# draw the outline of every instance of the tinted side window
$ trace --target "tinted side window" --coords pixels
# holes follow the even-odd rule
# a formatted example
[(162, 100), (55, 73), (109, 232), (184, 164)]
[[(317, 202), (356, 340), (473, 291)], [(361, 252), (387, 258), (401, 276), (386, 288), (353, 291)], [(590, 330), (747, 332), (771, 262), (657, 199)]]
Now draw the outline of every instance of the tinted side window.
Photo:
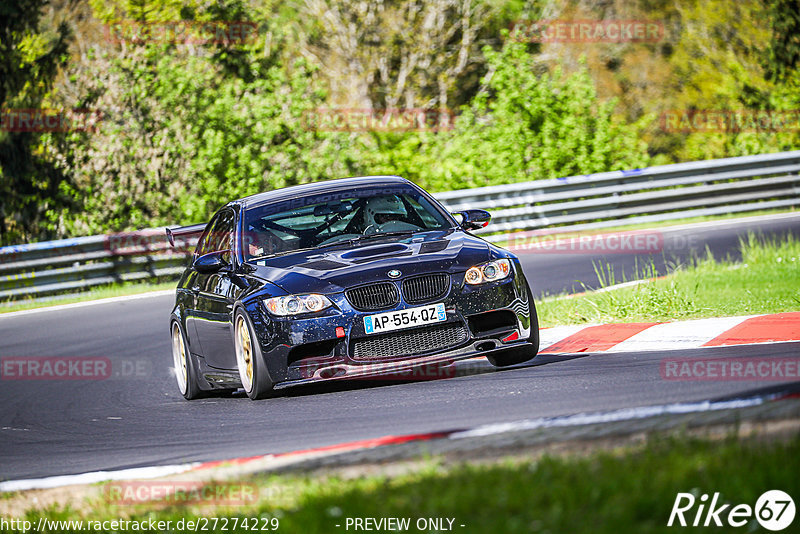
[(228, 250), (232, 250), (233, 246), (234, 220), (234, 212), (227, 210), (220, 214), (220, 216), (214, 228), (215, 237), (211, 242), (214, 248), (210, 251)]
[(202, 255), (214, 250), (210, 248), (210, 243), (214, 236), (214, 228), (216, 225), (219, 218), (216, 214), (207, 226), (203, 234), (199, 240), (197, 246), (195, 254)]
[(228, 250), (232, 249), (234, 224), (234, 214), (231, 210), (226, 210), (217, 214), (198, 243), (197, 254), (201, 255), (221, 250)]
[(404, 198), (412, 208), (414, 213), (424, 224), (428, 228), (435, 228), (443, 223), (435, 217), (436, 211), (430, 203), (425, 198), (420, 196), (418, 200), (410, 196)]

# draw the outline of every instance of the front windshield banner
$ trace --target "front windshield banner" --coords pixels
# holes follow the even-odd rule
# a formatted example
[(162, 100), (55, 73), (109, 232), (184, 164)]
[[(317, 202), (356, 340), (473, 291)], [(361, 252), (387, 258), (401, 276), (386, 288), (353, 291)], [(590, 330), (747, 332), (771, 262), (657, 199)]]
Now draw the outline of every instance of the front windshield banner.
[(380, 187), (338, 191), (249, 207), (245, 213), (242, 237), (242, 245), (245, 261), (266, 256), (343, 243), (383, 234), (413, 233), (448, 228), (451, 224), (439, 208), (417, 189), (408, 186), (392, 187)]

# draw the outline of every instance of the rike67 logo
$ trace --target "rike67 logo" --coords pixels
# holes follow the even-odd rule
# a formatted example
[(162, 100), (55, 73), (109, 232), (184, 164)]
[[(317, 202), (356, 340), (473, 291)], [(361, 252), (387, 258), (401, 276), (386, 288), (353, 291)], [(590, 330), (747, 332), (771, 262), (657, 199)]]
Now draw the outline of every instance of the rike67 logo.
[(769, 490), (762, 494), (757, 500), (753, 508), (748, 504), (738, 504), (734, 505), (721, 501), (719, 492), (715, 492), (709, 503), (709, 494), (702, 494), (698, 499), (694, 493), (678, 493), (666, 526), (723, 527), (726, 522), (729, 527), (740, 527), (750, 524), (752, 531), (753, 519), (764, 528), (771, 531), (782, 531), (791, 525), (795, 517), (796, 511), (795, 504), (791, 496), (780, 490)]

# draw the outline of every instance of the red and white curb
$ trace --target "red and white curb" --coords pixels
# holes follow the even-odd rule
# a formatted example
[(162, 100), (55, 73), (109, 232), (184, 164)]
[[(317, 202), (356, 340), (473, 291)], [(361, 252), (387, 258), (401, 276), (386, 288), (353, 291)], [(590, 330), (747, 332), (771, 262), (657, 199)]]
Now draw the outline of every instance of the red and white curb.
[(663, 323), (629, 323), (598, 325), (563, 326), (540, 329), (540, 354), (599, 352), (609, 352), (613, 353), (687, 349), (706, 347), (800, 341), (800, 311), (775, 314), (703, 319)]

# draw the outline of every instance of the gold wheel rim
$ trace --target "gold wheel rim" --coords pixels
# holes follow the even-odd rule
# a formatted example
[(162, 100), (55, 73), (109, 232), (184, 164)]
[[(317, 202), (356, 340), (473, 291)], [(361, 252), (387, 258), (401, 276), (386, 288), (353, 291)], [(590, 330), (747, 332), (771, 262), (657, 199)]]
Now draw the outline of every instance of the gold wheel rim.
[(253, 356), (252, 343), (248, 327), (243, 317), (239, 316), (237, 320), (237, 358), (239, 362), (239, 369), (244, 388), (248, 391), (252, 388), (253, 378)]
[(187, 390), (188, 374), (185, 344), (179, 328), (177, 324), (174, 324), (172, 337), (174, 366), (176, 378), (181, 393), (185, 394)]

